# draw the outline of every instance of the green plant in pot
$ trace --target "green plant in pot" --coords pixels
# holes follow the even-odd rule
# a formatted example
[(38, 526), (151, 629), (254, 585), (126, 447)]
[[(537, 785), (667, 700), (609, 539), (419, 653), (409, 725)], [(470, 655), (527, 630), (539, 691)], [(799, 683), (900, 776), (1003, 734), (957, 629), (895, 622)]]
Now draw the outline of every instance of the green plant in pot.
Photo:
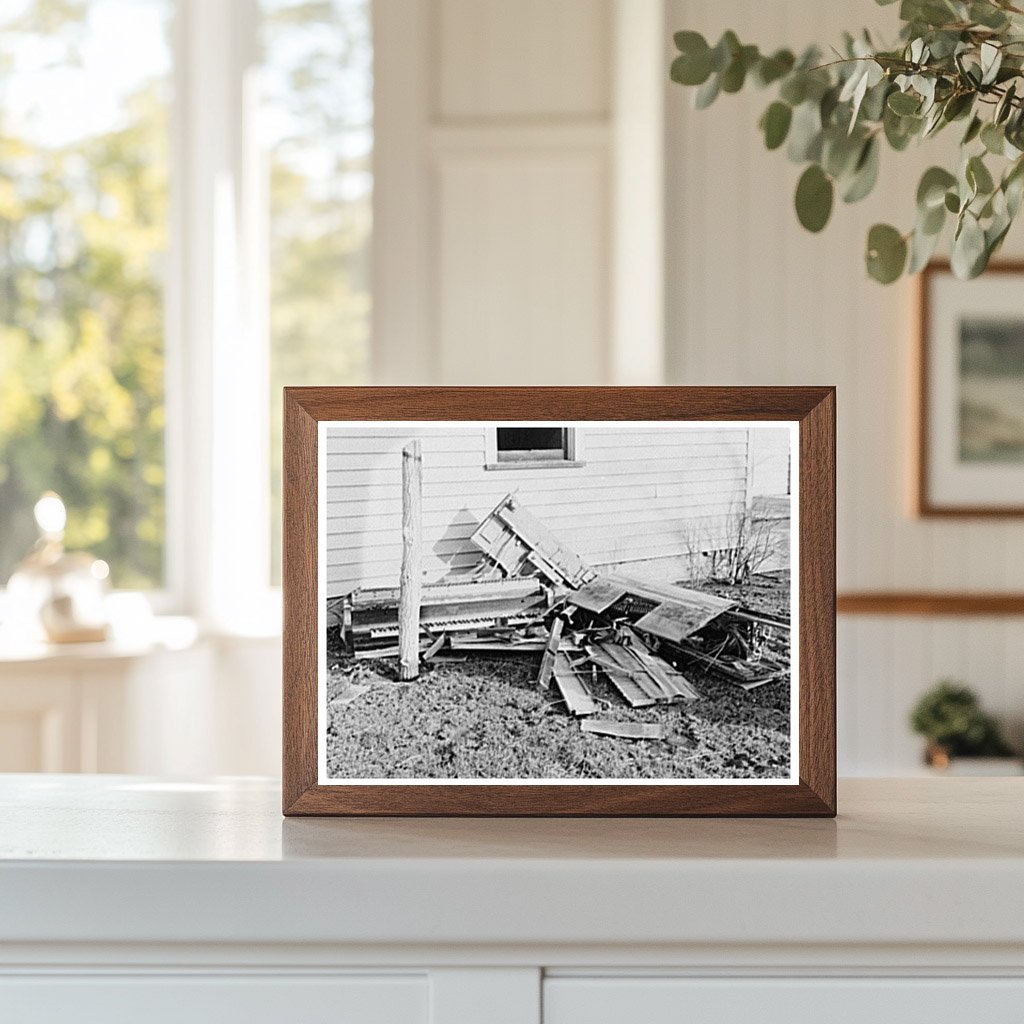
[[(960, 278), (978, 277), (1001, 245), (1024, 200), (1024, 0), (900, 0), (898, 43), (878, 46), (867, 31), (856, 37), (846, 32), (839, 45), (826, 52), (814, 45), (798, 56), (786, 48), (766, 55), (727, 30), (713, 47), (696, 31), (680, 31), (674, 37), (679, 54), (670, 66), (673, 81), (696, 88), (696, 107), (707, 108), (722, 93), (736, 93), (749, 83), (775, 91), (758, 124), (768, 150), (785, 148), (789, 160), (806, 166), (796, 186), (795, 203), (798, 220), (809, 232), (821, 231), (829, 221), (837, 195), (846, 204), (863, 200), (877, 184), (883, 144), (900, 153), (912, 143), (950, 129), (961, 132), (958, 165), (929, 167), (920, 180), (909, 228), (876, 223), (868, 233), (865, 260), (869, 275), (884, 285), (922, 269), (933, 256), (945, 228), (952, 224), (951, 264)], [(898, 0), (875, 0), (882, 7)]]
[(942, 769), (948, 767), (951, 760), (958, 757), (1010, 757), (1014, 753), (1004, 739), (995, 720), (981, 709), (977, 696), (969, 688), (950, 680), (943, 680), (922, 696), (910, 715), (910, 724), (914, 731), (928, 739), (924, 758), (931, 766)]

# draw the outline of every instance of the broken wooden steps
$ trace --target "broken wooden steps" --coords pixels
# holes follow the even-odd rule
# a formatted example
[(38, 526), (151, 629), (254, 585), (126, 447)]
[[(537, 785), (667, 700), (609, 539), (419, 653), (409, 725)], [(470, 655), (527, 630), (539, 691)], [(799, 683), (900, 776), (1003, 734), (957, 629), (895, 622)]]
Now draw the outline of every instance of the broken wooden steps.
[[(421, 657), (424, 662), (468, 655), (540, 655), (537, 683), (543, 690), (554, 684), (573, 715), (592, 715), (599, 705), (588, 685), (601, 675), (630, 707), (640, 708), (671, 701), (696, 699), (701, 695), (676, 665), (707, 665), (736, 685), (748, 690), (787, 675), (788, 620), (739, 607), (735, 601), (681, 586), (634, 578), (618, 571), (598, 572), (558, 539), (512, 495), (508, 493), (473, 533), (471, 540), (484, 554), (488, 571), (504, 573), (504, 579), (454, 578), (422, 587)], [(329, 610), (331, 624), (342, 626), (347, 644), (357, 658), (393, 657), (398, 630), (399, 589), (357, 590)]]

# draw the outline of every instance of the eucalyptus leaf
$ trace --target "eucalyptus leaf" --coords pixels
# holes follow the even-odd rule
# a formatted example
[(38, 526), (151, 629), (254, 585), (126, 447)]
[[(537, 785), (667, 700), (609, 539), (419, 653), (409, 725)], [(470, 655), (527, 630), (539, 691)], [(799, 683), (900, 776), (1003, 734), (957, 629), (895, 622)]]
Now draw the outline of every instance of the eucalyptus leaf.
[(951, 255), (951, 267), (957, 277), (965, 280), (977, 276), (979, 264), (983, 270), (983, 264), (986, 254), (986, 243), (985, 234), (978, 220), (969, 212), (964, 212), (960, 226), (954, 238)]
[(924, 128), (922, 132), (922, 138), (927, 137), (935, 132), (940, 126), (942, 119), (942, 107), (933, 107), (926, 120)]
[(711, 73), (710, 51), (706, 48), (701, 54), (683, 54), (675, 58), (672, 62), (670, 70), (670, 76), (673, 81), (685, 85), (701, 85), (707, 80)]
[(876, 224), (869, 230), (867, 242), (866, 264), (869, 275), (875, 280), (883, 284), (891, 283), (900, 277), (907, 261), (907, 242), (896, 228), (886, 224)]
[(852, 175), (842, 190), (842, 200), (847, 203), (855, 203), (866, 197), (874, 187), (878, 178), (880, 163), (879, 153), (880, 149), (877, 137), (870, 137), (864, 145), (859, 160)]
[(916, 92), (922, 97), (923, 101), (922, 111), (927, 112), (931, 109), (935, 102), (936, 80), (921, 74), (917, 74), (911, 77), (911, 83)]
[(982, 120), (975, 115), (970, 122), (961, 142), (961, 146), (966, 146), (976, 138), (978, 137), (983, 126)]
[(791, 124), (793, 111), (789, 105), (779, 101), (774, 101), (766, 110), (762, 116), (760, 124), (764, 133), (765, 144), (767, 149), (772, 150), (779, 148), (785, 140)]
[(905, 92), (895, 91), (888, 96), (888, 106), (893, 113), (901, 116), (914, 114), (920, 109), (920, 99), (915, 95)]
[(999, 30), (1006, 27), (1008, 20), (1005, 14), (989, 3), (978, 1), (970, 4), (968, 15), (971, 21), (990, 29)]
[(907, 272), (913, 274), (920, 272), (930, 261), (936, 249), (941, 236), (941, 232), (927, 233), (919, 227), (914, 232), (911, 238), (909, 257)]
[(839, 119), (839, 114), (838, 112), (840, 88), (833, 87), (826, 92), (819, 102), (819, 109), (821, 121), (823, 125)]
[(862, 124), (867, 121), (876, 122), (881, 120), (885, 111), (887, 98), (893, 90), (893, 84), (883, 77), (876, 83), (869, 87), (863, 100), (859, 114), (859, 119)]
[(985, 86), (993, 84), (995, 81), (1002, 63), (1002, 49), (987, 40), (981, 45), (979, 53), (982, 72), (981, 84)]
[(812, 101), (806, 101), (794, 110), (788, 138), (787, 153), (790, 160), (796, 163), (819, 159), (822, 148), (822, 126), (818, 104)]
[(718, 96), (721, 90), (720, 77), (717, 73), (713, 73), (705, 83), (699, 87), (695, 94), (694, 103), (696, 109), (705, 109), (711, 105)]
[(980, 134), (980, 140), (988, 152), (994, 155), (1003, 155), (1006, 141), (1004, 129), (1000, 125), (990, 122), (982, 127)]
[(947, 123), (961, 118), (970, 113), (975, 103), (976, 97), (974, 93), (959, 93), (949, 97), (943, 107), (943, 118)]
[(965, 173), (968, 181), (972, 186), (976, 194), (988, 195), (994, 190), (994, 183), (991, 175), (983, 160), (980, 156), (973, 156), (968, 161)]
[(787, 76), (783, 81), (780, 87), (779, 95), (782, 100), (795, 107), (804, 102), (807, 97), (807, 77), (805, 72), (797, 71)]
[(1001, 124), (1007, 120), (1013, 109), (1013, 102), (1016, 96), (1016, 82), (1011, 82), (1005, 90), (996, 107), (993, 119), (997, 124)]
[(770, 56), (762, 57), (753, 70), (753, 78), (760, 86), (765, 87), (787, 75), (795, 65), (795, 58), (792, 52), (782, 48)]
[(758, 59), (759, 55), (757, 47), (743, 46), (734, 55), (732, 62), (721, 74), (721, 87), (723, 92), (730, 93), (738, 92), (743, 86), (748, 72)]
[(916, 199), (919, 210), (926, 212), (934, 207), (943, 205), (947, 190), (956, 184), (957, 180), (955, 176), (945, 169), (937, 166), (932, 166), (925, 171), (920, 180), (917, 191)]
[(940, 234), (945, 224), (947, 210), (945, 202), (925, 210), (919, 210), (916, 230), (929, 236)]
[(820, 162), (827, 174), (837, 179), (854, 170), (864, 148), (865, 140), (863, 133), (855, 138), (843, 132), (837, 127), (833, 127), (822, 133), (822, 148)]
[(805, 169), (798, 182), (795, 197), (795, 205), (798, 218), (804, 228), (812, 232), (822, 231), (830, 218), (834, 196), (834, 188), (831, 180), (819, 165), (812, 164)]
[(887, 108), (883, 116), (883, 127), (886, 140), (893, 149), (897, 151), (904, 150), (923, 125), (923, 118), (915, 117), (900, 117)]
[(726, 30), (713, 49), (711, 55), (711, 70), (719, 74), (725, 71), (732, 63), (735, 55), (741, 50), (741, 43), (733, 30)]

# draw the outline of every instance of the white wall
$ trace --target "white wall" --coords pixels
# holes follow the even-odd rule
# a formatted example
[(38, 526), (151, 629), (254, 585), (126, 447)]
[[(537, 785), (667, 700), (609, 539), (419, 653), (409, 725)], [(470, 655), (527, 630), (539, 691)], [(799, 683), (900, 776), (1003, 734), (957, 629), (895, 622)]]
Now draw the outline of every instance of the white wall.
[(674, 429), (629, 427), (605, 428), (581, 424), (574, 426), (573, 466), (495, 466), (488, 454), (488, 434), (494, 430), (483, 425), (460, 427), (330, 428), (326, 440), (326, 596), (343, 596), (355, 587), (395, 587), (401, 563), (401, 496), (402, 448), (412, 436), (422, 440), (423, 475), (424, 573), (430, 582), (478, 568), (484, 557), (470, 538), (489, 513), (510, 492), (570, 549), (592, 566), (629, 567), (630, 571), (670, 574), (691, 568), (683, 555), (688, 543), (696, 550), (728, 544), (729, 523), (747, 499), (749, 446), (754, 437), (776, 435), (788, 446), (788, 430), (765, 428)]
[[(662, 341), (660, 190), (636, 188), (635, 175), (660, 176), (663, 22), (661, 0), (380, 0), (375, 4), (376, 86), (373, 373), (378, 383), (535, 384), (657, 383)], [(629, 60), (618, 49), (624, 39), (630, 46)]]
[[(1024, 590), (1024, 524), (1020, 520), (928, 522), (914, 519), (909, 512), (913, 285), (906, 281), (886, 289), (866, 279), (861, 258), (868, 226), (882, 219), (910, 228), (917, 180), (923, 168), (943, 157), (954, 137), (938, 139), (900, 155), (885, 151), (879, 192), (852, 208), (840, 204), (822, 235), (810, 236), (796, 223), (791, 196), (800, 170), (780, 152), (766, 153), (755, 124), (770, 97), (757, 89), (719, 98), (708, 111), (693, 111), (690, 91), (667, 85), (667, 313), (669, 382), (693, 384), (834, 384), (838, 386), (839, 590)], [(941, 676), (956, 676), (975, 687), (992, 709), (1009, 717), (1018, 732), (1024, 719), (1024, 621), (1017, 619), (842, 618), (839, 623), (839, 718), (840, 770), (847, 774), (893, 774), (914, 768), (920, 746), (906, 728), (907, 711), (921, 691)], [(868, 0), (776, 0), (771, 4), (750, 0), (668, 0), (668, 29), (693, 28), (716, 40), (725, 27), (764, 47), (836, 41), (843, 27), (888, 26), (876, 38), (894, 38), (895, 8), (878, 9)], [(1024, 240), (1019, 229), (1008, 239), (1007, 255), (1021, 255)]]

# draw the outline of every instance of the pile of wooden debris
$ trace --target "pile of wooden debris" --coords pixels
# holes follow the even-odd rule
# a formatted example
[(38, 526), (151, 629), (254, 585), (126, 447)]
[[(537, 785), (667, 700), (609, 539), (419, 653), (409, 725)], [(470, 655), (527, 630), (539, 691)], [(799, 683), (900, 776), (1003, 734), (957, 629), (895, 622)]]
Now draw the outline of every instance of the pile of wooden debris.
[[(515, 497), (508, 494), (471, 536), (486, 558), (476, 575), (423, 587), (420, 614), (420, 649), (423, 662), (464, 659), (468, 654), (540, 655), (538, 686), (556, 686), (571, 714), (582, 717), (597, 714), (607, 702), (595, 700), (593, 683), (603, 676), (627, 704), (635, 708), (701, 696), (683, 673), (690, 665), (710, 668), (742, 688), (751, 689), (789, 674), (789, 621), (740, 607), (736, 602), (692, 589), (637, 580), (619, 573), (599, 573), (556, 539)], [(359, 589), (344, 598), (332, 609), (349, 651), (358, 659), (398, 656), (398, 589)], [(589, 719), (582, 724), (585, 731), (637, 738), (661, 738), (660, 726)]]

